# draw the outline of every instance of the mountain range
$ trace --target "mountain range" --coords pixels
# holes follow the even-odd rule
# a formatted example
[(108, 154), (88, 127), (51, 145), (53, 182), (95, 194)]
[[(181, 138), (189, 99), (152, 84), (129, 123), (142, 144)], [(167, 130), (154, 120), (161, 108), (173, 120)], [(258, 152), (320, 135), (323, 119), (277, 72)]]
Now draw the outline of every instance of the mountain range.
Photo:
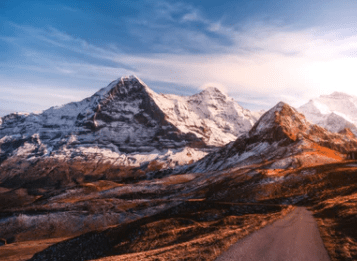
[(104, 161), (113, 164), (127, 166), (139, 166), (144, 163), (156, 160), (162, 162), (167, 166), (174, 166), (193, 162), (242, 135), (247, 133), (260, 116), (260, 113), (254, 113), (243, 108), (231, 98), (216, 88), (210, 87), (197, 94), (190, 96), (185, 96), (157, 94), (138, 78), (133, 76), (119, 78), (90, 97), (78, 102), (74, 102), (58, 107), (53, 107), (38, 114), (14, 113), (0, 118), (0, 163), (8, 159), (16, 157), (28, 160), (35, 160), (41, 158), (54, 158), (66, 160)]
[(308, 120), (323, 127), (332, 132), (338, 132), (348, 127), (356, 136), (357, 134), (357, 97), (352, 96), (344, 93), (339, 92), (335, 92), (329, 95), (323, 95), (317, 98), (311, 100), (306, 104), (298, 108), (298, 110), (305, 115)]
[(292, 107), (285, 103), (280, 102), (262, 116), (255, 124), (249, 132), (241, 136), (236, 140), (221, 148), (218, 152), (210, 154), (184, 170), (188, 172), (216, 171), (234, 167), (238, 167), (265, 162), (266, 169), (286, 169), (290, 168), (294, 169), (311, 165), (340, 161), (346, 157), (342, 154), (357, 148), (357, 140), (353, 134), (346, 128), (344, 132), (338, 133), (333, 133), (320, 126), (312, 124), (306, 120), (305, 116)]
[[(356, 225), (357, 164), (346, 159), (346, 152), (357, 150), (357, 140), (353, 132), (354, 97), (336, 93), (313, 100), (297, 110), (282, 101), (262, 115), (242, 108), (234, 100), (214, 87), (191, 96), (165, 95), (156, 93), (135, 76), (119, 78), (84, 100), (49, 109), (37, 114), (14, 113), (0, 118), (0, 259), (11, 260), (122, 260), (214, 260), (237, 240), (285, 215), (297, 205), (309, 207), (320, 222), (319, 227), (324, 233), (324, 242), (335, 242), (326, 246), (333, 260), (349, 260), (357, 257), (357, 235), (352, 228)], [(306, 110), (306, 119), (301, 110)]]
[[(357, 97), (337, 92), (311, 100), (296, 110), (285, 103), (279, 103), (260, 118), (263, 112), (252, 112), (242, 107), (231, 98), (216, 88), (210, 87), (193, 96), (181, 96), (169, 94), (157, 94), (136, 76), (120, 77), (85, 100), (50, 108), (40, 113), (14, 113), (0, 118), (0, 164), (8, 159), (17, 160), (58, 159), (67, 161), (76, 160), (95, 162), (107, 162), (114, 165), (138, 167), (154, 161), (159, 162), (164, 168), (190, 164), (199, 161), (189, 168), (197, 170), (216, 170), (236, 165), (247, 164), (280, 156), (285, 158), (283, 165), (293, 165), (297, 160), (290, 157), (291, 151), (301, 151), (303, 147), (312, 147), (311, 142), (330, 148), (337, 138), (340, 147), (338, 151), (345, 152), (353, 147), (349, 142), (357, 132)], [(294, 146), (281, 146), (281, 143), (294, 143)], [(351, 134), (338, 136), (337, 132)], [(208, 153), (213, 153), (202, 160)]]

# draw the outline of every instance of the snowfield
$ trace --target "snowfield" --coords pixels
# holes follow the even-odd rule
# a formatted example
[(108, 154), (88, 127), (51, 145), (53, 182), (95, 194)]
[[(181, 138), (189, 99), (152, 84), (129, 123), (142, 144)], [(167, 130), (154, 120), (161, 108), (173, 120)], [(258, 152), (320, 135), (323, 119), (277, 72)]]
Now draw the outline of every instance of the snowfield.
[(215, 88), (209, 88), (197, 94), (190, 96), (185, 96), (157, 94), (138, 78), (133, 76), (119, 78), (100, 90), (90, 97), (78, 102), (73, 102), (62, 106), (52, 107), (39, 114), (15, 113), (0, 118), (0, 163), (7, 159), (18, 156), (33, 159), (41, 157), (65, 159), (79, 159), (99, 161), (104, 160), (113, 164), (131, 166), (139, 166), (144, 163), (155, 160), (165, 163), (169, 167), (195, 162), (216, 149), (234, 140), (241, 135), (247, 133), (259, 117), (260, 113), (252, 113), (238, 105), (235, 101)]
[(349, 95), (344, 93), (339, 92), (335, 92), (329, 95), (323, 95), (318, 98), (310, 100), (308, 103), (298, 108), (298, 110), (305, 115), (307, 119), (313, 123), (321, 126), (332, 132), (339, 132), (345, 128), (349, 128), (357, 136), (357, 97)]

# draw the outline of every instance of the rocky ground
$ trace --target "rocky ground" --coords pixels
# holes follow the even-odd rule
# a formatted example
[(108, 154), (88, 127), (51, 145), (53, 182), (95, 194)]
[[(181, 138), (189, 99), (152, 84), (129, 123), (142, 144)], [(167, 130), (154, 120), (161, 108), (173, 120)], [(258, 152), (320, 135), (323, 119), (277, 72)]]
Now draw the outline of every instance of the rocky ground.
[[(352, 228), (356, 226), (357, 163), (345, 162), (320, 165), (303, 166), (295, 169), (271, 169), (266, 167), (272, 164), (267, 163), (215, 172), (168, 175), (163, 172), (139, 175), (135, 170), (116, 172), (107, 166), (100, 166), (90, 176), (68, 181), (63, 174), (68, 166), (64, 165), (57, 165), (57, 175), (49, 175), (57, 181), (46, 180), (36, 188), (33, 182), (25, 181), (20, 185), (6, 181), (1, 184), (0, 198), (2, 203), (0, 236), (7, 245), (1, 246), (1, 260), (20, 260), (21, 256), (28, 258), (34, 254), (33, 260), (89, 260), (93, 259), (114, 260), (212, 260), (239, 239), (288, 213), (296, 205), (305, 206), (312, 210), (318, 222), (322, 237), (329, 254), (333, 260), (356, 260), (357, 238)], [(42, 164), (32, 175), (41, 177), (40, 168), (46, 169)], [(37, 243), (37, 247), (26, 247)], [(82, 167), (82, 174), (87, 172)]]
[[(167, 170), (158, 160), (139, 167), (122, 166), (105, 161), (95, 161), (72, 158), (63, 159), (42, 157), (35, 159), (28, 159), (21, 155), (7, 159), (0, 166), (0, 241), (1, 259), (6, 260), (33, 256), (31, 260), (203, 260), (213, 260), (237, 240), (275, 220), (282, 217), (296, 206), (303, 206), (311, 210), (317, 220), (325, 246), (333, 260), (356, 260), (357, 235), (352, 228), (357, 226), (355, 199), (357, 191), (357, 163), (347, 160), (344, 153), (357, 147), (357, 139), (352, 135), (332, 133), (306, 121), (305, 117), (287, 104), (280, 103), (260, 118), (248, 134), (242, 136), (199, 161), (190, 165)], [(18, 253), (14, 252), (15, 243), (18, 247)]]

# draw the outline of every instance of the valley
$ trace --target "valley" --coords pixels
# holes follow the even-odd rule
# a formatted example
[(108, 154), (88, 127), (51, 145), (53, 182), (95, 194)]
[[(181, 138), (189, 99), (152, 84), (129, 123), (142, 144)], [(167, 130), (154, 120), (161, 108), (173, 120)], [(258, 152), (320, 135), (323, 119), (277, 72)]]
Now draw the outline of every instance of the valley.
[(303, 208), (311, 212), (317, 222), (322, 241), (331, 260), (355, 260), (357, 256), (357, 235), (352, 228), (357, 225), (357, 162), (347, 159), (348, 152), (357, 150), (357, 139), (350, 129), (331, 131), (308, 121), (303, 114), (284, 102), (280, 102), (261, 116), (244, 109), (223, 93), (213, 88), (189, 97), (155, 94), (137, 77), (122, 77), (88, 99), (47, 110), (40, 114), (14, 114), (2, 117), (0, 128), (0, 260), (214, 260), (226, 252), (231, 245), (260, 229), (267, 228)]

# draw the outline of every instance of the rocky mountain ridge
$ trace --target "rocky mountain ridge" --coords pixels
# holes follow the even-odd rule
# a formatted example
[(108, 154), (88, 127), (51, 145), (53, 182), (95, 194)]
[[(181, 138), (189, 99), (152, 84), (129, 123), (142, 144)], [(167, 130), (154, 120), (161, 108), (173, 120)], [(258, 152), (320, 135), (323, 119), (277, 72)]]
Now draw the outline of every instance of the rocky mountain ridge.
[(298, 108), (298, 111), (304, 114), (308, 120), (314, 123), (323, 127), (332, 132), (339, 132), (345, 128), (349, 128), (356, 136), (357, 132), (357, 97), (343, 93), (339, 92), (335, 92), (329, 95), (323, 95), (317, 98), (310, 100), (309, 102)]
[(257, 119), (251, 112), (242, 108), (232, 99), (215, 88), (209, 88), (195, 95), (186, 97), (182, 96), (157, 94), (138, 78), (134, 76), (120, 78), (97, 92), (92, 96), (79, 102), (74, 102), (58, 107), (53, 107), (38, 114), (30, 114), (16, 113), (5, 116), (0, 119), (0, 163), (12, 157), (22, 157), (28, 159), (35, 159), (41, 157), (52, 157), (62, 159), (79, 159), (110, 162), (114, 164), (129, 166), (138, 166), (144, 162), (159, 160), (170, 166), (178, 164), (183, 164), (200, 159), (210, 151), (235, 139), (248, 131)]
[[(135, 78), (122, 78), (88, 99), (56, 108), (52, 108), (40, 115), (27, 115), (15, 114), (5, 117), (1, 126), (1, 152), (5, 157), (0, 167), (0, 233), (1, 255), (6, 258), (28, 252), (23, 260), (144, 260), (156, 258), (165, 260), (198, 259), (213, 260), (232, 243), (282, 216), (296, 204), (314, 207), (319, 215), (323, 214), (328, 224), (337, 222), (342, 240), (338, 249), (349, 258), (354, 252), (347, 248), (351, 242), (356, 246), (356, 235), (347, 234), (356, 223), (356, 207), (353, 201), (356, 197), (357, 164), (344, 160), (343, 152), (357, 149), (357, 140), (349, 129), (342, 130), (339, 134), (330, 132), (319, 126), (311, 124), (303, 115), (287, 104), (280, 102), (261, 117), (250, 130), (217, 151), (213, 151), (196, 163), (163, 171), (151, 162), (146, 169), (126, 167), (106, 160), (116, 157), (126, 149), (125, 155), (138, 159), (139, 155), (154, 155), (151, 150), (160, 152), (160, 147), (166, 146), (162, 155), (167, 155), (165, 151), (202, 151), (206, 153), (214, 149), (219, 137), (214, 135), (214, 123), (228, 115), (221, 111), (221, 107), (228, 107), (223, 94), (212, 88), (194, 97), (167, 96), (157, 95)], [(207, 115), (203, 129), (189, 123), (193, 118), (200, 114)], [(200, 103), (195, 114), (190, 114), (195, 103)], [(330, 226), (334, 237), (337, 227)], [(177, 99), (193, 101), (191, 105)], [(9, 156), (5, 151), (14, 151)], [(336, 253), (335, 246), (330, 253)]]
[(187, 171), (200, 172), (209, 170), (214, 171), (254, 164), (271, 161), (266, 168), (281, 169), (294, 168), (309, 164), (338, 161), (343, 159), (343, 153), (357, 149), (357, 140), (350, 130), (346, 129), (340, 133), (333, 133), (328, 131), (320, 126), (312, 124), (306, 120), (305, 116), (292, 107), (285, 103), (280, 102), (261, 117), (247, 134), (240, 136), (237, 140), (226, 145), (216, 153), (212, 153), (190, 166), (184, 168), (183, 172)]

